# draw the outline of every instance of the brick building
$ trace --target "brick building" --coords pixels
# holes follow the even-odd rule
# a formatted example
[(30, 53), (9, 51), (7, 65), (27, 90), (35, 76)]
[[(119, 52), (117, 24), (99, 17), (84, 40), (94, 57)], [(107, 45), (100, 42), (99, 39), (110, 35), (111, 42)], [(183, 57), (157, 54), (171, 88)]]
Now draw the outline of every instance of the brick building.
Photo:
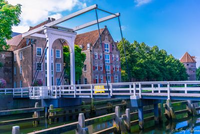
[[(103, 66), (103, 57), (102, 50), (99, 39), (99, 35), (97, 30), (77, 35), (75, 42), (78, 45), (82, 48), (82, 52), (86, 53), (86, 59), (84, 64), (83, 73), (81, 80), (76, 83), (95, 83), (106, 82), (105, 70), (107, 70), (108, 78), (108, 82), (117, 82), (121, 81), (121, 73), (120, 58), (119, 52), (115, 43), (106, 26), (105, 28), (101, 29), (101, 34), (105, 59), (106, 64), (106, 69)], [(31, 86), (33, 80), (42, 80), (44, 86), (46, 83), (46, 73), (47, 75), (46, 68), (46, 56), (44, 55), (46, 43), (46, 39), (37, 37), (26, 38), (26, 39), (22, 38), (22, 34), (18, 34), (11, 39), (6, 42), (11, 46), (9, 50), (12, 57), (9, 62), (8, 67), (13, 70), (9, 72), (9, 78), (7, 78), (5, 74), (4, 76), (9, 83), (9, 87), (26, 87)], [(56, 40), (53, 45), (51, 50), (52, 66), (52, 85), (64, 84), (64, 81), (60, 82), (61, 77), (63, 69), (63, 44), (66, 44), (61, 40)], [(34, 27), (31, 27), (30, 30), (36, 28), (49, 22), (54, 21), (54, 19), (48, 19), (48, 20)], [(9, 79), (13, 81), (9, 81)]]
[[(93, 31), (77, 35), (75, 42), (76, 45), (79, 45), (82, 50), (86, 55), (86, 59), (84, 63), (84, 66), (82, 76), (80, 81), (84, 84), (91, 83), (105, 83), (106, 81), (106, 76), (105, 71), (107, 71), (108, 78), (108, 82), (120, 82), (121, 80), (121, 70), (120, 57), (120, 53), (107, 27), (100, 29), (102, 44), (101, 46), (100, 41), (98, 30)], [(103, 52), (104, 50), (105, 64), (106, 70), (104, 67), (103, 56)], [(103, 45), (103, 50), (102, 48)]]
[(195, 57), (190, 55), (187, 51), (180, 60), (181, 63), (183, 63), (186, 69), (187, 75), (188, 73), (188, 80), (196, 80), (196, 68), (197, 70), (196, 65)]

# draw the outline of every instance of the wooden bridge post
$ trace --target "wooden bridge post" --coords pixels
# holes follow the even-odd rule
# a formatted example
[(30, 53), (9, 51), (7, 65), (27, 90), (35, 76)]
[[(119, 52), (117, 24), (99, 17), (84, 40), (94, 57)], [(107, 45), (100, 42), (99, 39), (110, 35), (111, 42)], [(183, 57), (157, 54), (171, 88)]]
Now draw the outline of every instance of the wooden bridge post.
[(125, 125), (128, 132), (130, 132), (131, 128), (130, 119), (131, 121), (130, 110), (128, 107), (125, 112), (126, 116), (125, 121)]
[(176, 118), (173, 108), (171, 106), (171, 100), (168, 99), (166, 102), (165, 107), (165, 113), (167, 114), (166, 118), (171, 120), (175, 120)]
[(144, 121), (143, 110), (143, 106), (139, 106), (141, 107), (138, 107), (138, 115), (139, 123), (139, 127), (140, 129), (144, 129)]
[(159, 124), (159, 112), (158, 103), (155, 103), (154, 106), (154, 119), (156, 124)]
[(187, 105), (188, 115), (195, 116), (197, 114), (194, 104), (193, 105), (191, 100), (188, 100), (187, 103), (186, 107)]
[[(40, 112), (39, 111), (35, 111), (33, 115), (33, 118), (39, 118), (40, 116)], [(33, 126), (38, 126), (39, 122), (39, 120), (34, 120), (33, 122)], [(35, 104), (35, 108), (38, 108), (39, 107), (39, 103), (37, 101)]]
[(49, 114), (49, 124), (52, 124), (53, 120), (54, 119), (50, 118), (50, 117), (54, 116), (54, 113), (50, 111), (51, 110), (53, 110), (53, 105), (52, 104), (49, 106), (49, 111), (48, 109)]
[(18, 126), (13, 126), (12, 129), (12, 134), (20, 134), (20, 127)]
[(88, 134), (88, 129), (85, 125), (85, 118), (83, 113), (80, 113), (78, 119), (78, 123), (76, 131), (76, 134)]

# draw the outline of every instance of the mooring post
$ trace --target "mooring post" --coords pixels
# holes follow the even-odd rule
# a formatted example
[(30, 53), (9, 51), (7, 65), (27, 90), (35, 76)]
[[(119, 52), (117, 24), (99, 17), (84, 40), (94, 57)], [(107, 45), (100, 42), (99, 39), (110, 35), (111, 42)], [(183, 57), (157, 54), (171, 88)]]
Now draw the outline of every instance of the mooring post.
[(49, 115), (49, 124), (52, 124), (53, 119), (50, 117), (54, 116), (54, 113), (50, 111), (53, 110), (53, 106), (52, 103), (49, 107), (49, 111), (48, 109)]
[(174, 111), (171, 105), (171, 101), (169, 98), (166, 102), (165, 109), (165, 113), (167, 114), (167, 118), (171, 120), (175, 120), (176, 118)]
[(78, 123), (76, 131), (76, 134), (88, 134), (88, 129), (85, 125), (85, 118), (83, 113), (80, 113), (78, 119)]
[(120, 134), (121, 133), (120, 126), (120, 121), (121, 123), (120, 119), (121, 121), (120, 114), (120, 108), (121, 107), (117, 106), (115, 108), (115, 117), (113, 122), (113, 126), (116, 128), (116, 132), (115, 130), (114, 134)]
[(12, 129), (12, 134), (20, 134), (20, 127), (18, 126), (13, 126)]
[(139, 106), (141, 107), (138, 107), (138, 113), (139, 123), (139, 127), (140, 129), (144, 129), (144, 121), (143, 110), (143, 106)]
[[(33, 115), (33, 118), (38, 118), (40, 117), (40, 112), (39, 111), (35, 111)], [(38, 126), (39, 122), (39, 120), (38, 119), (33, 121), (33, 126)], [(35, 104), (35, 108), (38, 108), (39, 107), (39, 103), (37, 101)]]
[(159, 112), (158, 103), (154, 103), (154, 119), (156, 124), (159, 124)]
[(194, 105), (191, 100), (187, 100), (187, 106), (186, 104), (188, 111), (188, 115), (195, 116), (197, 113)]
[(125, 112), (126, 115), (125, 124), (128, 132), (130, 132), (131, 128), (130, 121), (131, 120), (130, 113), (130, 109), (128, 107)]

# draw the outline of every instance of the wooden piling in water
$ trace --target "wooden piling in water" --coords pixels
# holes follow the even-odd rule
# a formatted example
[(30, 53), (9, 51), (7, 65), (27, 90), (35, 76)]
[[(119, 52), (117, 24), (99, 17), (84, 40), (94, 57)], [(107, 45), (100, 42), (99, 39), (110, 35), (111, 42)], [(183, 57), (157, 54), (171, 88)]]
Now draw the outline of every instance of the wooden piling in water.
[[(40, 116), (40, 111), (35, 111), (33, 115), (33, 118), (39, 118)], [(34, 120), (33, 122), (33, 126), (37, 127), (39, 123), (39, 120)], [(38, 108), (39, 107), (39, 103), (37, 101), (35, 104), (35, 108)]]
[(12, 134), (20, 134), (20, 127), (18, 126), (13, 126), (12, 129)]

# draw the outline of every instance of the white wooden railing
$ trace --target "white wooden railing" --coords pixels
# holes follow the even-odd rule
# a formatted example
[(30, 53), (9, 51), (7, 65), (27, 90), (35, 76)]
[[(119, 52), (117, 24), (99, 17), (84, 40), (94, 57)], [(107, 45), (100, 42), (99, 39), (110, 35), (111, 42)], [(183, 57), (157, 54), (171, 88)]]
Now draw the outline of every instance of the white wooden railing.
[[(133, 96), (137, 96), (141, 98), (147, 96), (152, 96), (167, 97), (165, 98), (169, 99), (172, 97), (200, 97), (200, 81), (153, 81), (151, 82), (133, 82), (113, 83), (109, 83), (108, 88), (106, 83), (92, 84), (70, 85), (64, 85), (47, 87), (47, 86), (36, 87), (20, 88), (13, 88), (15, 89), (10, 88), (0, 89), (0, 94), (12, 94), (14, 98), (15, 97), (30, 97), (30, 99), (46, 99), (53, 98), (68, 97), (75, 98), (77, 97), (82, 98), (86, 98), (101, 97), (108, 96), (112, 97), (112, 96), (116, 97)], [(94, 88), (95, 86), (99, 86), (102, 85), (106, 88), (104, 89), (105, 93), (96, 93)]]

